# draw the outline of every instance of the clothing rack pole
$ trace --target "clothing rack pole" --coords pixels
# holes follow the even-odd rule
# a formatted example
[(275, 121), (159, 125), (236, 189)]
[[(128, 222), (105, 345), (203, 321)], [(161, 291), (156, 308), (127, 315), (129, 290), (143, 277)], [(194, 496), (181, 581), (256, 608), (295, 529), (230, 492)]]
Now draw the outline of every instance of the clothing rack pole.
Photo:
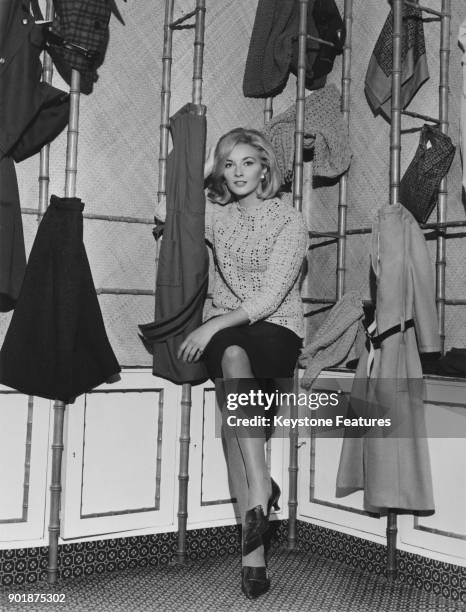
[[(177, 563), (186, 564), (186, 542), (189, 471), (190, 420), (192, 404), (191, 387), (190, 383), (184, 383), (182, 387), (181, 412), (180, 446), (179, 487), (178, 526), (178, 536)], [(205, 0), (196, 0), (195, 32), (194, 45), (193, 74), (192, 103), (200, 106), (202, 99), (202, 78), (205, 20)]]
[[(58, 570), (58, 541), (60, 530), (60, 504), (62, 487), (61, 481), (62, 454), (64, 449), (63, 440), (63, 429), (66, 404), (62, 401), (56, 400), (54, 404), (54, 421), (52, 451), (52, 469), (50, 491), (49, 551), (48, 560), (48, 582), (52, 584), (56, 582)], [(65, 197), (74, 197), (76, 192), (77, 156), (79, 113), (80, 81), (80, 75), (78, 71), (73, 69), (71, 77), (70, 94), (70, 110), (67, 137), (66, 165), (65, 170)]]
[[(264, 125), (271, 120), (273, 116), (273, 97), (267, 97), (264, 101)], [(271, 460), (271, 438), (269, 438), (265, 445), (266, 451), (266, 464), (270, 470)]]
[[(448, 117), (449, 62), (450, 50), (451, 0), (442, 0), (441, 4), (440, 57), (439, 106), (440, 131), (447, 135), (449, 126)], [(443, 355), (445, 346), (445, 301), (446, 289), (445, 284), (446, 262), (446, 230), (440, 230), (437, 235), (436, 266), (436, 298), (441, 350)], [(446, 223), (447, 215), (447, 177), (445, 176), (440, 183), (437, 212), (437, 223)]]
[[(339, 188), (338, 221), (338, 230), (336, 284), (336, 300), (338, 301), (343, 296), (345, 289), (346, 255), (346, 238), (348, 186), (348, 177), (349, 169), (340, 177)], [(344, 20), (346, 32), (345, 44), (343, 49), (342, 70), (342, 88), (341, 109), (344, 120), (349, 130), (350, 96), (351, 75), (352, 25), (352, 0), (345, 0), (344, 5)]]
[[(401, 137), (401, 61), (402, 37), (403, 0), (393, 0), (392, 8), (393, 12), (393, 61), (391, 95), (391, 118), (390, 141), (390, 205), (397, 204), (399, 197), (400, 169)], [(387, 578), (393, 581), (396, 577), (396, 550), (397, 528), (397, 512), (388, 508), (386, 533), (387, 541)]]
[[(39, 193), (38, 220), (39, 222), (48, 205), (49, 187), (49, 162), (50, 144), (48, 143), (40, 150), (40, 156), (39, 185)], [(53, 63), (50, 55), (46, 52), (44, 52), (43, 62), (42, 81), (48, 84), (52, 84), (53, 68)], [(45, 17), (46, 20), (53, 20), (54, 9), (52, 0), (47, 0), (46, 6)]]
[[(161, 101), (161, 117), (159, 129), (160, 133), (158, 169), (158, 187), (157, 196), (158, 200), (166, 194), (166, 169), (169, 141), (169, 123), (171, 88), (172, 45), (173, 32), (170, 26), (173, 20), (174, 4), (174, 0), (166, 0), (165, 7), (164, 30), (164, 38), (162, 60), (162, 78)], [(158, 249), (157, 247), (156, 260), (156, 267), (158, 259)]]
[[(306, 54), (308, 0), (299, 0), (298, 58), (296, 108), (294, 177), (293, 184), (293, 207), (302, 212), (303, 186), (303, 156), (304, 134), (305, 88)], [(289, 514), (288, 539), (288, 550), (294, 550), (296, 546), (297, 494), (298, 462), (298, 433), (294, 428), (290, 428), (289, 437), (290, 442), (289, 457), (289, 498), (288, 502)], [(291, 418), (297, 418), (298, 414), (296, 403), (292, 402), (290, 408)], [(297, 392), (298, 386), (297, 369), (295, 375), (295, 389)]]

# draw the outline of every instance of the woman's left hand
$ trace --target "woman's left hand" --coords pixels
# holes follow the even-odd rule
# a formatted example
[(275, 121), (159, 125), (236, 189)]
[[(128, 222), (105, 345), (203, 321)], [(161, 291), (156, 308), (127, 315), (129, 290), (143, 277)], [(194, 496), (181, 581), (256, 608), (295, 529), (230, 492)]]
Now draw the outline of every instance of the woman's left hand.
[(201, 357), (205, 348), (210, 340), (217, 330), (212, 323), (208, 321), (192, 332), (187, 337), (182, 343), (177, 354), (178, 358), (186, 362), (198, 361)]

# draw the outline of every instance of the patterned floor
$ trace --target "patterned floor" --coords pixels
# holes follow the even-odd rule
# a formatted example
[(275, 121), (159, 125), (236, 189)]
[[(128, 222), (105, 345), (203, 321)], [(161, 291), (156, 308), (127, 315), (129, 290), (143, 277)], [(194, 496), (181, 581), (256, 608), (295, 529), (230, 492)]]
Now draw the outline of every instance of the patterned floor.
[[(37, 583), (23, 588), (9, 587), (0, 592), (0, 611), (30, 612), (46, 610), (78, 612), (161, 612), (167, 611), (236, 612), (252, 610), (259, 612), (283, 611), (338, 612), (441, 612), (465, 610), (465, 606), (404, 584), (387, 582), (385, 578), (368, 574), (341, 563), (308, 553), (291, 553), (281, 549), (274, 551), (270, 563), (272, 586), (269, 592), (255, 601), (249, 601), (241, 594), (239, 583), (240, 568), (238, 555), (231, 555), (198, 561), (185, 566), (166, 566), (129, 570), (63, 581), (52, 588), (45, 583)], [(64, 594), (65, 603), (8, 603), (8, 595), (14, 592), (26, 597), (33, 593)]]

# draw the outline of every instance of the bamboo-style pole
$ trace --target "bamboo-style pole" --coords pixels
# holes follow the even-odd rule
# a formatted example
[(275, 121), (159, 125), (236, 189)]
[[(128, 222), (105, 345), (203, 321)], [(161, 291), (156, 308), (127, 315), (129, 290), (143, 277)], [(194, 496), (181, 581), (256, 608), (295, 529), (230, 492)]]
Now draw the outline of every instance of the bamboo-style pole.
[[(339, 188), (338, 223), (337, 261), (336, 280), (336, 299), (338, 300), (343, 296), (345, 288), (346, 254), (346, 235), (347, 213), (348, 185), (348, 177), (349, 169), (340, 177)], [(343, 51), (342, 68), (342, 89), (341, 108), (344, 120), (349, 130), (350, 96), (351, 74), (352, 25), (352, 0), (345, 0), (344, 5), (344, 20), (346, 32), (346, 37)]]
[[(391, 106), (390, 153), (390, 205), (398, 203), (399, 194), (400, 172), (401, 134), (401, 61), (402, 37), (403, 0), (393, 0), (392, 6), (393, 14), (393, 40)], [(394, 510), (388, 509), (386, 534), (387, 538), (387, 577), (391, 580), (396, 579), (396, 550), (397, 528), (397, 515)]]
[(273, 115), (273, 97), (267, 97), (269, 98), (265, 98), (264, 105), (264, 123), (268, 122), (272, 119)]
[[(303, 187), (303, 156), (304, 134), (305, 88), (306, 54), (308, 0), (299, 0), (298, 58), (295, 131), (295, 151), (293, 193), (293, 205), (298, 211), (302, 211)], [(289, 514), (288, 539), (288, 550), (294, 550), (296, 546), (297, 494), (298, 462), (298, 432), (292, 427), (289, 433), (290, 446), (289, 455), (289, 498), (288, 502)], [(291, 418), (297, 418), (297, 407), (293, 401), (290, 408)], [(295, 390), (298, 390), (298, 378), (296, 370), (295, 375)]]
[[(449, 70), (450, 44), (451, 0), (442, 0), (441, 6), (442, 14), (440, 28), (440, 70), (439, 93), (439, 109), (440, 129), (442, 133), (447, 134), (449, 124), (448, 120)], [(439, 231), (437, 238), (436, 261), (436, 299), (441, 348), (443, 354), (445, 343), (445, 329), (446, 259), (446, 231)], [(445, 176), (440, 183), (439, 190), (437, 213), (437, 223), (445, 223), (447, 218), (447, 177)]]
[(33, 414), (34, 402), (34, 398), (30, 395), (28, 398), (28, 409), (26, 433), (24, 473), (23, 498), (23, 505), (22, 520), (27, 522), (29, 502), (30, 482), (31, 461), (32, 439)]
[[(181, 411), (180, 450), (179, 485), (178, 530), (178, 538), (177, 561), (183, 565), (186, 561), (186, 542), (189, 471), (190, 420), (192, 404), (191, 389), (191, 384), (182, 384), (182, 390)], [(193, 70), (192, 103), (199, 107), (199, 113), (203, 112), (200, 106), (202, 101), (203, 52), (204, 48), (205, 16), (205, 0), (196, 0)]]
[[(48, 205), (49, 185), (49, 160), (50, 144), (46, 144), (40, 151), (40, 163), (39, 178), (39, 211), (38, 220), (40, 220)], [(47, 52), (44, 52), (42, 77), (42, 81), (51, 85), (53, 73), (53, 63), (51, 58)], [(45, 20), (53, 20), (54, 10), (52, 0), (47, 0)]]
[(161, 101), (160, 139), (159, 146), (158, 175), (158, 200), (166, 194), (166, 170), (169, 142), (169, 123), (170, 109), (171, 87), (172, 47), (173, 32), (170, 26), (173, 20), (174, 4), (174, 0), (166, 0), (165, 5), (164, 32), (164, 38), (162, 60), (162, 78)]
[[(64, 449), (63, 440), (63, 431), (65, 410), (66, 406), (64, 402), (57, 400), (54, 403), (54, 423), (52, 449), (52, 469), (50, 491), (49, 551), (48, 560), (48, 580), (52, 585), (56, 582), (58, 571), (58, 541), (60, 530), (60, 504), (62, 487), (61, 481), (62, 454)], [(70, 108), (69, 123), (67, 135), (67, 143), (65, 177), (65, 197), (74, 197), (76, 193), (76, 185), (78, 141), (80, 82), (80, 73), (73, 69), (71, 78), (70, 95)]]

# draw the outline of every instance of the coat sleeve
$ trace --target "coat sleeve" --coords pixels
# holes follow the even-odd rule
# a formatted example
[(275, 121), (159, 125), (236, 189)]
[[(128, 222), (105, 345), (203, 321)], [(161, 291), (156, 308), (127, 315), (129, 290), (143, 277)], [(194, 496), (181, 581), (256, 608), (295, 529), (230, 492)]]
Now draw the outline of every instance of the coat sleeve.
[(295, 283), (299, 274), (307, 248), (308, 235), (302, 215), (297, 214), (285, 222), (274, 243), (263, 279), (261, 289), (257, 291), (250, 297), (243, 301), (241, 305), (248, 315), (250, 324), (266, 318), (275, 312), (281, 304)]
[(411, 226), (411, 273), (413, 285), (414, 319), (419, 352), (435, 352), (440, 351), (440, 341), (437, 314), (435, 300), (435, 284), (430, 255), (421, 229), (413, 222)]

